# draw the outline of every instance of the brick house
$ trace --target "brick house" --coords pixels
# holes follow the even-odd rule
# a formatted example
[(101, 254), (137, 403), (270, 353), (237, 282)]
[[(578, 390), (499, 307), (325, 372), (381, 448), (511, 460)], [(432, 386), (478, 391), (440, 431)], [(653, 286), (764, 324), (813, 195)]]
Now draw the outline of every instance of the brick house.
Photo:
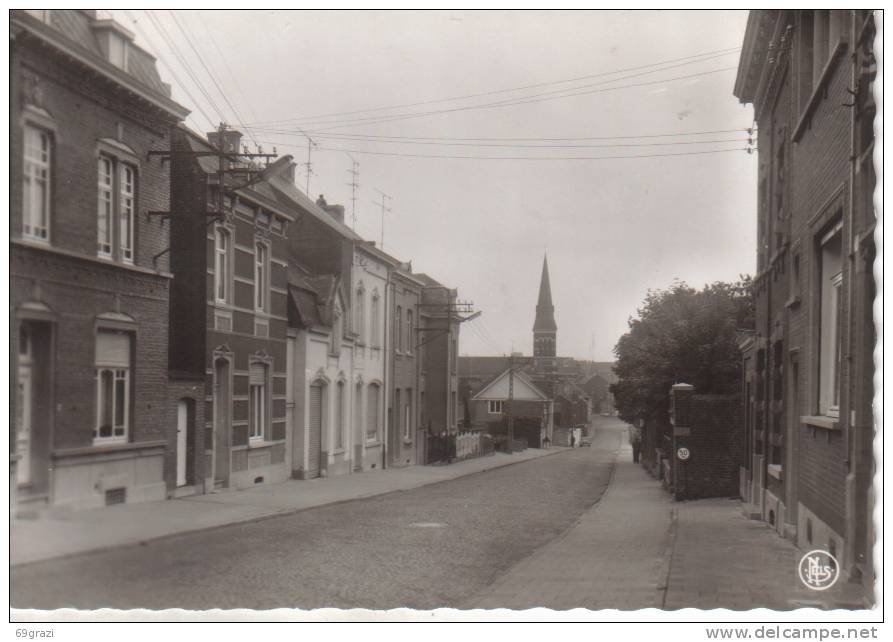
[(515, 424), (515, 439), (525, 438), (530, 447), (541, 447), (543, 440), (547, 438), (552, 442), (555, 437), (553, 430), (554, 401), (538, 388), (527, 374), (512, 366), (499, 373), (486, 383), (469, 398), (467, 404), (469, 427), (473, 430), (482, 430), (494, 435), (504, 435), (510, 408)]
[(420, 360), (422, 386), (424, 390), (424, 398), (420, 399), (421, 411), (421, 425), (428, 434), (457, 433), (460, 418), (458, 392), (458, 352), (459, 330), (462, 321), (456, 310), (457, 291), (444, 286), (426, 274), (413, 274), (414, 278), (425, 284), (422, 290), (419, 328), (422, 344)]
[[(174, 276), (171, 288), (170, 340), (171, 371), (203, 379), (205, 387), (205, 419), (195, 430), (194, 441), (202, 456), (190, 483), (210, 488), (240, 488), (287, 479), (290, 475), (286, 435), (287, 229), (294, 219), (289, 203), (280, 197), (265, 178), (247, 188), (245, 174), (226, 174), (223, 192), (217, 174), (220, 162), (228, 169), (252, 167), (239, 157), (241, 133), (229, 129), (210, 133), (207, 140), (181, 127), (172, 134), (171, 177), (171, 240), (170, 261)], [(229, 155), (222, 161), (218, 154), (222, 150)]]
[(420, 400), (424, 398), (424, 380), (422, 376), (420, 352), (426, 347), (422, 344), (426, 338), (417, 329), (424, 282), (412, 275), (411, 264), (395, 261), (391, 274), (390, 308), (389, 313), (393, 326), (388, 383), (388, 413), (387, 466), (392, 467), (408, 466), (423, 460), (423, 454), (417, 451), (422, 446), (417, 434), (420, 428)]
[(169, 187), (167, 169), (146, 160), (148, 151), (168, 148), (170, 132), (189, 112), (170, 98), (170, 88), (160, 80), (154, 58), (135, 44), (131, 32), (90, 10), (32, 10), (11, 12), (10, 165), (11, 382), (15, 392), (11, 406), (11, 489), (18, 488), (18, 504), (89, 507), (166, 498), (176, 487), (177, 397), (190, 401), (193, 412), (200, 393), (190, 381), (169, 386), (167, 325), (171, 276), (168, 256), (169, 229), (146, 215), (149, 210), (167, 210)]
[(834, 554), (852, 579), (870, 587), (873, 581), (871, 552), (875, 535), (871, 520), (872, 445), (876, 428), (871, 406), (875, 332), (872, 309), (876, 286), (873, 278), (875, 213), (871, 202), (875, 184), (873, 161), (875, 105), (872, 98), (874, 19), (870, 10), (763, 10), (750, 13), (734, 93), (743, 103), (753, 104), (758, 131), (759, 162), (757, 227), (756, 332), (742, 341), (745, 377), (745, 430), (746, 452), (741, 469), (741, 493), (756, 513), (805, 549), (822, 548)]

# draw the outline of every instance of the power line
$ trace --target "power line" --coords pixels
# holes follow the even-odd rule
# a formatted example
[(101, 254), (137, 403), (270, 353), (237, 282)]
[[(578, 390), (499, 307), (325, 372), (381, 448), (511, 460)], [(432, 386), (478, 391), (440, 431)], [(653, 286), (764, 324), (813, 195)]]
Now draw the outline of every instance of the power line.
[(400, 115), (376, 120), (365, 119), (339, 124), (330, 124), (331, 129), (349, 127), (355, 124), (378, 124), (428, 116), (449, 113), (506, 107), (547, 101), (619, 90), (664, 84), (668, 82), (687, 79), (737, 69), (737, 67), (726, 67), (699, 73), (613, 87), (605, 87), (555, 96), (554, 95), (543, 97), (534, 96), (521, 98), (511, 102), (507, 101), (478, 105)]
[[(604, 160), (667, 157), (710, 154), (740, 151), (746, 151), (754, 148), (746, 147), (739, 147), (727, 149), (708, 150), (684, 152), (634, 155), (590, 156), (481, 156), (459, 155), (437, 155), (415, 154), (395, 152), (384, 152), (350, 149), (318, 147), (316, 149), (326, 151), (384, 156), (419, 158), (475, 160), (533, 160), (556, 161), (585, 160)], [(289, 144), (275, 141), (261, 141), (272, 144)]]
[[(470, 138), (413, 136), (379, 135), (373, 134), (329, 132), (308, 129), (308, 133), (324, 138), (330, 135), (337, 137), (344, 137), (348, 136), (373, 140), (382, 138), (391, 139), (403, 139), (437, 141), (566, 141), (589, 140), (606, 140), (652, 138), (701, 135), (706, 135), (747, 132), (751, 133), (753, 128), (739, 128), (737, 129), (713, 130), (694, 132), (682, 132), (651, 134), (611, 136), (599, 136), (555, 137), (551, 138), (545, 137), (488, 137)], [(273, 132), (290, 132), (294, 130), (279, 130), (255, 128), (257, 130)]]
[(203, 57), (193, 42), (194, 38), (190, 37), (173, 11), (168, 10), (168, 13), (190, 47), (195, 54), (197, 58), (219, 93), (232, 112), (236, 119), (255, 144), (257, 147), (257, 142), (252, 133), (248, 131), (239, 113), (230, 101), (226, 93), (222, 88), (215, 75), (206, 63)]
[[(560, 95), (533, 95), (519, 98), (512, 101), (504, 101), (421, 112), (395, 115), (384, 117), (365, 118), (342, 122), (320, 121), (312, 124), (328, 124), (330, 129), (335, 129), (352, 126), (358, 124), (379, 124), (441, 114), (506, 107), (547, 101), (624, 89), (658, 85), (678, 80), (683, 80), (736, 69), (738, 67), (725, 67), (687, 75), (611, 87), (604, 87)], [(614, 82), (637, 76), (633, 75), (625, 78), (612, 79), (606, 82)], [(595, 83), (595, 85), (602, 85), (607, 83)]]
[(143, 12), (155, 26), (157, 31), (165, 41), (172, 52), (188, 75), (192, 80), (195, 86), (214, 110), (221, 121), (226, 121), (227, 119), (210, 94), (195, 74), (175, 43), (173, 39), (152, 11), (144, 10)]
[(208, 27), (204, 20), (198, 20), (218, 54), (219, 58), (223, 63), (225, 69), (241, 97), (250, 117), (256, 120), (256, 114), (252, 107), (251, 103), (242, 90), (241, 86), (234, 73), (230, 67), (224, 54), (213, 35), (213, 32)]
[(147, 33), (129, 10), (125, 10), (125, 13), (146, 42), (150, 49), (154, 51), (155, 55), (166, 67), (175, 81), (193, 103), (198, 110), (205, 118), (212, 129), (214, 125), (214, 119), (208, 116), (207, 112), (203, 109), (199, 101), (197, 101), (184, 83), (180, 79), (172, 67), (165, 58), (160, 55), (161, 49), (155, 46), (153, 41), (149, 38)]
[[(340, 116), (411, 107), (476, 98), (553, 85), (574, 82), (639, 70), (643, 69), (707, 56), (714, 57), (730, 54), (740, 50), (740, 46), (706, 52), (678, 58), (605, 72), (601, 72), (567, 79), (526, 85), (510, 88), (425, 101), (380, 107), (329, 113), (303, 117), (268, 121), (260, 121), (252, 124), (263, 124), (306, 121), (318, 118), (324, 118), (332, 116)], [(700, 62), (699, 59), (692, 62)]]
[[(566, 148), (605, 148), (628, 147), (647, 147), (685, 145), (696, 145), (741, 142), (750, 142), (750, 138), (718, 139), (691, 141), (679, 141), (640, 143), (625, 142), (619, 143), (584, 144), (520, 144), (498, 143), (446, 142), (428, 142), (402, 139), (402, 140), (356, 138), (351, 136), (317, 136), (318, 139), (325, 140), (357, 142), (365, 142), (435, 146), (482, 147), (509, 148), (541, 149)], [(268, 133), (276, 133), (286, 135), (298, 135), (292, 132), (284, 131), (272, 131)]]

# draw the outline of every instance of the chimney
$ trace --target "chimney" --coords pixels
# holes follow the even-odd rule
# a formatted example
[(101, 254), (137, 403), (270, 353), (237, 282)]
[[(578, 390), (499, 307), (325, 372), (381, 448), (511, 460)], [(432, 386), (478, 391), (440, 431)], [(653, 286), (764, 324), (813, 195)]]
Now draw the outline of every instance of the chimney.
[(335, 204), (329, 205), (325, 199), (324, 195), (320, 194), (316, 202), (319, 207), (325, 211), (334, 219), (340, 223), (344, 224), (345, 213), (345, 209), (343, 205)]
[(294, 185), (295, 182), (296, 174), (296, 170), (297, 164), (292, 160), (282, 174), (283, 178), (284, 178)]
[(343, 224), (345, 216), (345, 209), (343, 205), (338, 204), (334, 204), (325, 207), (324, 209), (337, 221)]
[[(238, 154), (240, 151), (240, 146), (242, 133), (233, 129), (225, 129), (222, 133), (222, 147), (224, 152)], [(217, 131), (207, 133), (208, 141), (216, 148), (221, 148), (221, 132)]]

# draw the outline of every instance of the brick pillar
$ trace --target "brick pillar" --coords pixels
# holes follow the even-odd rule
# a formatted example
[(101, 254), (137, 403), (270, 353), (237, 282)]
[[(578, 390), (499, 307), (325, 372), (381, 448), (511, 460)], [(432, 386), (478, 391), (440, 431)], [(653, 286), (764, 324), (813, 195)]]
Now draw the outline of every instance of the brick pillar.
[[(673, 488), (674, 498), (679, 501), (687, 498), (686, 477), (688, 463), (694, 455), (691, 451), (692, 413), (692, 403), (695, 390), (691, 384), (680, 383), (672, 386), (670, 393), (671, 401), (671, 423), (673, 427), (672, 450), (670, 457), (670, 463), (672, 470)], [(680, 459), (679, 455), (682, 448), (688, 450), (689, 456), (686, 460)]]

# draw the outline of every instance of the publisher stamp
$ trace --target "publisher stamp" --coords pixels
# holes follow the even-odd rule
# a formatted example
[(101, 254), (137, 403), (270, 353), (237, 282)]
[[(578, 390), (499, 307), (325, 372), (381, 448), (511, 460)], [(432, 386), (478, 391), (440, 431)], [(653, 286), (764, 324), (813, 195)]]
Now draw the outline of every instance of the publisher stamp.
[(799, 576), (804, 585), (813, 590), (819, 591), (828, 589), (835, 584), (839, 576), (839, 566), (835, 557), (826, 551), (817, 549), (806, 553), (801, 559), (799, 565)]

